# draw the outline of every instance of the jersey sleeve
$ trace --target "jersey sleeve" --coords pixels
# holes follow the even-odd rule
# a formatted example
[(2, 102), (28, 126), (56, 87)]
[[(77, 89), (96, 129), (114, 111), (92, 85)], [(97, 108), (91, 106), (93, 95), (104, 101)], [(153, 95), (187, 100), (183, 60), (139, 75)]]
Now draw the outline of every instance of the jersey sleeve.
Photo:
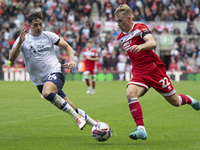
[(143, 39), (145, 35), (150, 34), (151, 34), (151, 32), (145, 24), (140, 24), (139, 30), (141, 31), (140, 37)]
[(52, 41), (54, 44), (54, 45), (58, 45), (59, 41), (60, 41), (60, 37), (56, 34), (52, 32), (47, 31), (47, 33), (49, 37)]

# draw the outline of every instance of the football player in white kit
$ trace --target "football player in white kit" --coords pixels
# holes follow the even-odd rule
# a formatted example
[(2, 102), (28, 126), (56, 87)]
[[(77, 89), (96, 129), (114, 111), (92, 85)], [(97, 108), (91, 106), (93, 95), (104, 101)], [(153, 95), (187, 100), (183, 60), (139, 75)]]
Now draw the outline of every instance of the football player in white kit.
[(12, 63), (15, 61), (20, 51), (23, 57), (26, 68), (34, 85), (36, 85), (38, 89), (42, 96), (53, 104), (60, 109), (66, 112), (72, 116), (81, 130), (82, 130), (87, 123), (92, 126), (98, 123), (88, 116), (84, 111), (80, 109), (75, 107), (62, 90), (63, 84), (64, 86), (65, 79), (61, 71), (61, 64), (59, 63), (54, 50), (54, 44), (61, 48), (67, 51), (70, 61), (63, 65), (72, 70), (75, 68), (76, 64), (74, 60), (74, 55), (73, 50), (66, 41), (65, 41), (57, 35), (55, 33), (47, 31), (43, 31), (42, 21), (43, 17), (41, 12), (34, 12), (28, 16), (28, 20), (30, 31), (25, 27), (22, 28), (20, 35), (16, 40), (12, 48), (9, 53), (9, 59)]

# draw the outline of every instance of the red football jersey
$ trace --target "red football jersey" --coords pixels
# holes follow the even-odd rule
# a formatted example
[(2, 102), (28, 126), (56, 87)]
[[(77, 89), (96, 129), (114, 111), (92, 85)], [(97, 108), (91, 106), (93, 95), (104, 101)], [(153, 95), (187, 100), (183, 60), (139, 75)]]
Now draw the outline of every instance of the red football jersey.
[(94, 49), (89, 50), (89, 48), (88, 50), (87, 48), (83, 50), (83, 56), (85, 59), (85, 69), (94, 69), (95, 67), (95, 61), (89, 60), (88, 61), (87, 57), (94, 57), (92, 58), (98, 57), (98, 54), (96, 50)]
[(164, 66), (163, 62), (161, 61), (157, 55), (152, 49), (150, 50), (143, 50), (137, 53), (134, 53), (130, 52), (130, 50), (131, 46), (135, 45), (139, 45), (145, 43), (144, 39), (143, 38), (145, 35), (151, 33), (147, 26), (145, 24), (139, 23), (134, 23), (132, 29), (127, 33), (121, 32), (117, 37), (120, 42), (125, 50), (131, 61), (132, 67), (132, 74), (140, 73), (143, 74), (147, 74), (157, 67), (158, 66)]

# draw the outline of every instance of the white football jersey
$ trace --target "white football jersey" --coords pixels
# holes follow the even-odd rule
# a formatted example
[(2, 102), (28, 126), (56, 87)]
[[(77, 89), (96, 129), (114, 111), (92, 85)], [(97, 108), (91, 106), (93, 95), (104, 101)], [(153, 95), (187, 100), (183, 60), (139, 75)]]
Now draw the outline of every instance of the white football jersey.
[[(61, 72), (61, 64), (59, 63), (55, 53), (54, 46), (55, 43), (59, 40), (59, 36), (54, 33), (47, 31), (42, 31), (41, 35), (39, 36), (32, 36), (31, 33), (27, 33), (25, 37), (25, 39), (21, 45), (20, 50), (22, 54), (26, 68), (34, 85), (43, 85), (47, 77), (52, 73), (57, 72)], [(15, 47), (19, 40), (19, 36), (13, 45), (13, 49)]]

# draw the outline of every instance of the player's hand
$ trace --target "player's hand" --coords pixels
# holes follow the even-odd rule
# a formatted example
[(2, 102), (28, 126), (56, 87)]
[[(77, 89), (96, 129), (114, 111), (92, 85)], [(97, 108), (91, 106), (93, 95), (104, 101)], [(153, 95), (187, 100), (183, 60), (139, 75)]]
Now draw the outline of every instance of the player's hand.
[(75, 70), (76, 66), (76, 62), (75, 61), (71, 61), (69, 62), (64, 64), (61, 66), (68, 68), (66, 69), (70, 69), (71, 72)]
[(130, 52), (137, 53), (142, 50), (140, 49), (139, 45), (134, 45), (132, 46), (131, 47)]
[(25, 40), (25, 36), (27, 32), (28, 32), (26, 27), (24, 26), (21, 31), (20, 33), (19, 40), (20, 44), (21, 43)]

